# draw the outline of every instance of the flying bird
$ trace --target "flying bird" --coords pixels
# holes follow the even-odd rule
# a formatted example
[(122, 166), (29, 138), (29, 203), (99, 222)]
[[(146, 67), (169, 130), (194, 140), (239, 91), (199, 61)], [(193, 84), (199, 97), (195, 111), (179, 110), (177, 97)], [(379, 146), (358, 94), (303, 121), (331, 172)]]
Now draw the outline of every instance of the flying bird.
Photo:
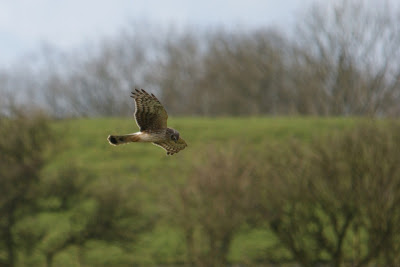
[(157, 98), (152, 94), (147, 93), (145, 90), (141, 89), (142, 90), (135, 89), (131, 96), (134, 100), (136, 106), (134, 115), (136, 122), (139, 127), (139, 132), (123, 135), (109, 135), (107, 139), (111, 145), (117, 145), (126, 144), (132, 142), (150, 142), (163, 148), (167, 153), (167, 155), (172, 155), (187, 147), (186, 142), (181, 138), (179, 133), (177, 130), (167, 127), (167, 123), (168, 115), (165, 109)]

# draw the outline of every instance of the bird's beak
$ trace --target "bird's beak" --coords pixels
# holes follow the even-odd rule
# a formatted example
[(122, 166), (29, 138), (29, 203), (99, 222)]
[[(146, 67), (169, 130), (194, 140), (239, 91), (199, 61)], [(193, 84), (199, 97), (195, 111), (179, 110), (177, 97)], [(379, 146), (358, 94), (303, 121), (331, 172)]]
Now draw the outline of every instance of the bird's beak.
[(175, 141), (176, 144), (177, 142), (177, 140), (173, 140)]

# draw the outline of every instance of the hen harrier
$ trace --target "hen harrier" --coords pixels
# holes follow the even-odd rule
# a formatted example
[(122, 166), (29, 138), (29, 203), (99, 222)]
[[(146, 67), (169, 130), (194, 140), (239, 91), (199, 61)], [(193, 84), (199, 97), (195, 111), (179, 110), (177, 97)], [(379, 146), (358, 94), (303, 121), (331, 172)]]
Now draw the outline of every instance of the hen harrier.
[(133, 142), (152, 142), (153, 144), (161, 147), (167, 151), (167, 155), (172, 155), (184, 149), (187, 145), (185, 141), (180, 137), (179, 132), (174, 129), (167, 127), (167, 122), (168, 116), (166, 111), (157, 98), (152, 94), (148, 94), (145, 90), (141, 89), (142, 90), (135, 89), (136, 91), (132, 93), (131, 97), (135, 100), (136, 107), (134, 112), (136, 122), (140, 129), (140, 131), (135, 133), (124, 135), (109, 135), (107, 139), (111, 145), (118, 145)]

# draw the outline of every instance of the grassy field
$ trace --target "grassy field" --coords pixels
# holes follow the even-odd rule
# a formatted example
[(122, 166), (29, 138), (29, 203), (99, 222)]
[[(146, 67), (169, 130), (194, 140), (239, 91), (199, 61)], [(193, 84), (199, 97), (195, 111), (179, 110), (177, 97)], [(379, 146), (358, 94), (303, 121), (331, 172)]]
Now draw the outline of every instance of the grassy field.
[(223, 144), (231, 142), (244, 142), (258, 146), (268, 142), (284, 142), (290, 139), (294, 138), (308, 142), (315, 136), (326, 134), (336, 130), (340, 130), (354, 124), (355, 120), (351, 118), (331, 118), (327, 119), (319, 118), (185, 118), (169, 119), (169, 126), (177, 129), (188, 144), (187, 149), (171, 157), (166, 157), (164, 150), (155, 146), (146, 144), (132, 144), (115, 147), (109, 145), (106, 139), (109, 134), (119, 134), (130, 133), (138, 131), (135, 121), (130, 118), (100, 118), (96, 119), (83, 119), (54, 122), (54, 128), (60, 135), (61, 140), (57, 141), (63, 147), (63, 151), (55, 158), (51, 167), (56, 167), (72, 160), (77, 163), (87, 167), (94, 171), (112, 175), (117, 177), (136, 174), (145, 178), (154, 169), (170, 168), (182, 161), (191, 160), (195, 153), (207, 144)]
[[(96, 177), (108, 177), (117, 183), (134, 179), (138, 180), (146, 185), (146, 192), (143, 192), (143, 204), (149, 212), (155, 212), (160, 209), (159, 204), (163, 194), (185, 179), (185, 173), (198, 159), (198, 152), (208, 145), (233, 145), (244, 142), (255, 149), (263, 149), (264, 144), (286, 142), (293, 139), (309, 142), (316, 136), (324, 135), (350, 127), (361, 120), (350, 118), (274, 117), (229, 118), (173, 118), (169, 119), (169, 126), (177, 129), (189, 145), (186, 149), (173, 156), (166, 156), (164, 150), (153, 145), (137, 143), (115, 147), (109, 145), (106, 139), (109, 134), (120, 134), (136, 132), (138, 129), (133, 118), (110, 118), (76, 119), (53, 122), (53, 126), (59, 138), (57, 155), (52, 156), (51, 162), (44, 171), (45, 175), (56, 171), (65, 165), (74, 164), (88, 171)], [(183, 261), (186, 253), (182, 234), (168, 219), (160, 219), (152, 232), (143, 235), (135, 245), (134, 252), (125, 252), (116, 246), (102, 244), (94, 242), (87, 245), (85, 259), (89, 262), (98, 266), (117, 263), (133, 261), (144, 264), (151, 264), (157, 262), (171, 263)], [(232, 245), (229, 258), (236, 262), (245, 262), (252, 259), (262, 258), (266, 248), (274, 244), (274, 237), (267, 231), (260, 229), (255, 229), (247, 231), (244, 229), (243, 233), (238, 235)], [(61, 266), (66, 262), (74, 265), (71, 255), (77, 254), (72, 248), (56, 256), (55, 266)], [(280, 253), (285, 254), (285, 250)]]

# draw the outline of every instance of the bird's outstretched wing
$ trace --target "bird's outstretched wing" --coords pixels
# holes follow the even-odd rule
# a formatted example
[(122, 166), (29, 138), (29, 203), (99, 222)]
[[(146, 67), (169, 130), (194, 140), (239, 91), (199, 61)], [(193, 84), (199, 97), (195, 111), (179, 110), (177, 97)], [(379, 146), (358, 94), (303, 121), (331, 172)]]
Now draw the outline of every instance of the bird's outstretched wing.
[(167, 128), (167, 123), (168, 115), (166, 111), (158, 99), (152, 94), (148, 94), (145, 90), (141, 89), (142, 90), (135, 89), (131, 96), (135, 101), (136, 106), (134, 115), (136, 122), (140, 129), (140, 131), (150, 130), (154, 130)]
[(174, 142), (176, 141), (171, 140), (159, 142), (154, 142), (153, 144), (161, 147), (167, 151), (167, 155), (172, 155), (179, 152), (181, 150), (182, 150), (187, 147), (187, 145), (185, 141), (181, 138), (180, 137), (176, 143)]

